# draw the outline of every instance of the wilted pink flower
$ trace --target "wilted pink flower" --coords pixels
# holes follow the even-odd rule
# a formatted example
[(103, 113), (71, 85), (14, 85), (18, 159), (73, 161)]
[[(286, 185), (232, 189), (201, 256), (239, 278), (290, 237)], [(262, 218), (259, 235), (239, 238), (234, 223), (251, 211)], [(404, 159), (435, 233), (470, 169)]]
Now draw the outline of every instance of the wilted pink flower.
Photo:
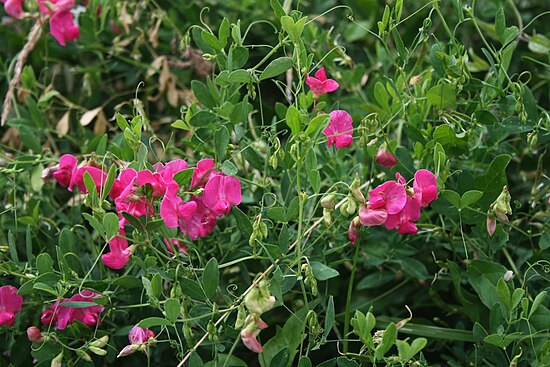
[(235, 177), (218, 174), (208, 180), (202, 197), (203, 203), (217, 218), (228, 214), (231, 208), (231, 205), (238, 205), (242, 202), (241, 186), (240, 181)]
[(240, 335), (244, 345), (250, 350), (256, 353), (260, 353), (264, 351), (262, 347), (256, 338), (259, 334), (261, 330), (267, 328), (268, 326), (265, 322), (258, 317), (250, 316), (247, 320), (247, 326), (241, 331)]
[(23, 16), (23, 11), (22, 7), (24, 2), (24, 0), (0, 0), (4, 5), (5, 10), (7, 14), (17, 19), (21, 19)]
[(328, 138), (327, 145), (329, 147), (335, 144), (336, 148), (345, 148), (350, 146), (353, 140), (353, 121), (349, 113), (343, 110), (335, 110), (330, 113), (330, 121), (328, 125), (322, 133)]
[(205, 158), (197, 162), (195, 169), (194, 167), (190, 188), (193, 189), (200, 187), (203, 187), (210, 178), (212, 176), (216, 174), (214, 170), (215, 164), (213, 159), (209, 158)]
[(306, 75), (306, 84), (311, 88), (312, 92), (316, 98), (324, 94), (332, 92), (339, 88), (339, 84), (335, 80), (331, 79), (327, 79), (324, 67), (322, 67), (315, 73), (315, 77), (311, 77), (308, 75)]
[(44, 338), (41, 332), (37, 327), (33, 326), (27, 328), (27, 335), (30, 342), (40, 342), (44, 340)]
[(0, 287), (0, 325), (6, 325), (13, 326), (14, 324), (16, 314), (20, 311), (23, 303), (23, 298), (17, 294), (18, 290), (14, 286), (7, 285)]
[(112, 269), (118, 270), (125, 266), (128, 262), (130, 258), (132, 253), (132, 249), (128, 245), (128, 241), (124, 238), (125, 234), (124, 230), (121, 229), (119, 235), (112, 238), (109, 242), (109, 246), (110, 252), (100, 256), (105, 265)]
[(386, 168), (390, 168), (396, 165), (397, 164), (397, 160), (395, 156), (389, 151), (386, 148), (384, 144), (378, 151), (375, 160), (381, 167)]
[(65, 329), (68, 324), (76, 320), (81, 322), (89, 326), (96, 325), (99, 321), (99, 315), (104, 309), (104, 307), (99, 305), (94, 305), (83, 308), (73, 308), (62, 305), (65, 302), (92, 302), (96, 298), (102, 297), (98, 294), (89, 290), (84, 290), (77, 294), (73, 295), (70, 299), (57, 300), (54, 304), (50, 306), (49, 310), (44, 311), (41, 318), (42, 323), (48, 327), (51, 323), (55, 323), (57, 329), (61, 330)]
[(494, 233), (496, 229), (496, 218), (492, 213), (488, 213), (486, 221), (486, 226), (489, 236), (492, 236)]
[(72, 13), (68, 11), (59, 11), (53, 14), (53, 15), (50, 19), (50, 31), (51, 33), (61, 46), (66, 46), (66, 41), (73, 41), (80, 36), (79, 27), (74, 24), (74, 17)]
[(355, 244), (358, 238), (359, 231), (361, 228), (361, 224), (360, 219), (359, 217), (355, 217), (350, 223), (348, 230), (348, 237), (351, 243)]
[(414, 178), (413, 187), (416, 199), (417, 199), (421, 207), (427, 207), (432, 201), (436, 199), (438, 195), (437, 182), (435, 175), (431, 172), (425, 169), (421, 169), (416, 172)]
[(130, 342), (130, 345), (125, 346), (121, 351), (117, 357), (123, 357), (131, 354), (138, 350), (143, 350), (147, 355), (147, 347), (150, 339), (154, 339), (155, 335), (154, 332), (147, 328), (140, 327), (136, 324), (128, 333), (128, 338)]

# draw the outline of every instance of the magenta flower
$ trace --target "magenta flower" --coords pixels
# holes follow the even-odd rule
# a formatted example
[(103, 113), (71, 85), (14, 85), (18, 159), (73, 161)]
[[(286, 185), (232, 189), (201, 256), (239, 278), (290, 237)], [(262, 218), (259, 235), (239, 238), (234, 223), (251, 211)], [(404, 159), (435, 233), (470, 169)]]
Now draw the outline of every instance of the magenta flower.
[(167, 187), (166, 193), (161, 203), (160, 210), (160, 215), (168, 228), (177, 228), (180, 224), (180, 220), (187, 221), (191, 219), (197, 207), (196, 201), (190, 201), (182, 204), (183, 201), (177, 194), (179, 187), (174, 183)]
[(128, 262), (130, 258), (132, 253), (132, 248), (128, 247), (128, 242), (125, 238), (125, 232), (121, 228), (119, 235), (120, 236), (116, 236), (109, 241), (109, 246), (110, 252), (100, 256), (105, 265), (112, 269), (118, 270), (124, 267)]
[(350, 115), (346, 111), (340, 110), (337, 110), (330, 112), (330, 121), (328, 125), (322, 133), (328, 138), (327, 142), (328, 148), (334, 144), (335, 144), (337, 148), (345, 148), (350, 146), (353, 140), (353, 121)]
[(203, 238), (212, 232), (216, 224), (216, 217), (203, 203), (201, 197), (193, 196), (190, 200), (196, 203), (196, 207), (191, 218), (187, 220), (182, 220), (180, 223), (180, 230), (193, 240), (197, 240), (199, 237)]
[(206, 184), (202, 198), (205, 206), (212, 211), (212, 212), (217, 218), (228, 214), (231, 208), (231, 205), (238, 205), (242, 202), (241, 186), (240, 181), (235, 177), (218, 174), (211, 178)]
[(190, 188), (193, 189), (200, 187), (204, 187), (204, 186), (211, 176), (215, 175), (214, 169), (215, 165), (214, 160), (210, 158), (206, 158), (199, 161), (194, 169), (192, 178)]
[(79, 192), (84, 193), (88, 192), (84, 182), (84, 174), (88, 171), (98, 190), (104, 185), (106, 178), (105, 172), (98, 168), (89, 165), (77, 167), (77, 158), (70, 154), (65, 154), (60, 159), (59, 163), (56, 167), (52, 167), (53, 172), (53, 176), (62, 187), (67, 187), (69, 191), (72, 191), (74, 186), (76, 185)]
[(360, 223), (365, 226), (375, 226), (385, 223), (389, 215), (397, 214), (402, 210), (405, 205), (407, 200), (407, 196), (403, 185), (395, 181), (387, 181), (369, 192), (369, 198), (367, 204), (362, 207), (359, 211)]
[(406, 203), (402, 210), (398, 213), (389, 215), (384, 223), (387, 229), (397, 229), (399, 234), (416, 234), (418, 230), (414, 223), (420, 218), (420, 206), (418, 200), (414, 196), (406, 195)]
[(18, 290), (14, 286), (7, 285), (0, 287), (0, 325), (6, 325), (13, 326), (14, 324), (16, 314), (20, 311), (23, 303), (23, 298), (17, 294)]
[(350, 223), (348, 230), (348, 237), (351, 243), (355, 244), (358, 238), (359, 232), (361, 228), (361, 224), (360, 219), (359, 217), (355, 217)]
[(130, 345), (125, 346), (121, 351), (117, 357), (123, 357), (131, 354), (138, 350), (140, 350), (147, 354), (147, 348), (150, 343), (150, 339), (156, 338), (154, 332), (147, 328), (140, 327), (136, 324), (128, 333), (128, 338), (130, 342)]
[(415, 173), (413, 186), (415, 195), (421, 207), (427, 207), (432, 201), (436, 199), (438, 195), (437, 182), (435, 175), (431, 172), (425, 169), (421, 169)]
[(23, 11), (22, 7), (23, 7), (24, 0), (0, 0), (4, 5), (4, 8), (7, 14), (17, 19), (21, 19), (23, 16)]
[(381, 167), (386, 168), (390, 168), (396, 165), (397, 164), (397, 160), (395, 156), (389, 151), (387, 150), (385, 146), (382, 146), (377, 153), (375, 160)]
[(89, 290), (84, 290), (79, 293), (74, 295), (69, 299), (57, 300), (54, 304), (50, 306), (48, 310), (44, 311), (41, 317), (42, 324), (48, 326), (54, 322), (57, 329), (62, 330), (66, 328), (66, 326), (76, 320), (90, 326), (94, 325), (100, 322), (99, 315), (104, 309), (104, 307), (99, 305), (95, 305), (83, 308), (73, 308), (62, 305), (65, 302), (92, 302), (96, 298), (102, 297), (98, 294)]
[(75, 0), (37, 0), (38, 5), (41, 12), (46, 15), (52, 15), (57, 12), (64, 11), (69, 11), (73, 8), (75, 4)]
[(74, 18), (72, 12), (68, 11), (59, 11), (53, 14), (53, 15), (50, 19), (50, 31), (51, 33), (61, 46), (66, 46), (66, 41), (73, 41), (80, 36), (79, 27), (74, 24)]
[(306, 75), (306, 83), (311, 89), (316, 99), (317, 98), (324, 94), (332, 92), (339, 88), (339, 84), (335, 80), (331, 79), (327, 79), (324, 67), (322, 67), (315, 73), (315, 77), (311, 77), (308, 75)]

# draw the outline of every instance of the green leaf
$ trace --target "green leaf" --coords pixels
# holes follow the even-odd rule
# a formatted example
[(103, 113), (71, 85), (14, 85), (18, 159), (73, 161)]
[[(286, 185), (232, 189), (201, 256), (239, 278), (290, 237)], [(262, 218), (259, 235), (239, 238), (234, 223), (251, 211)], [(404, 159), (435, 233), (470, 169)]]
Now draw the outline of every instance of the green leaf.
[(270, 367), (287, 367), (287, 366), (289, 362), (289, 352), (288, 348), (284, 348), (276, 354), (272, 359), (271, 362)]
[(195, 96), (200, 103), (206, 107), (210, 108), (210, 109), (214, 108), (217, 104), (215, 99), (210, 92), (207, 86), (203, 83), (197, 80), (193, 80), (191, 83), (191, 87)]
[(547, 296), (548, 291), (542, 291), (536, 296), (529, 312), (529, 317), (527, 318), (531, 318), (531, 317), (538, 308), (543, 301), (544, 301)]
[[(297, 367), (312, 367), (312, 363), (310, 359), (306, 356), (302, 356), (299, 360), (298, 365)], [(271, 0), (274, 1), (278, 1), (276, 0)]]
[(471, 260), (468, 265), (467, 272), (468, 280), (477, 293), (482, 302), (490, 309), (495, 305), (499, 303), (500, 301), (496, 285), (499, 280), (506, 273), (507, 269), (503, 266), (494, 262), (479, 260)]
[(337, 358), (337, 366), (340, 367), (359, 367), (360, 365), (355, 361), (351, 359), (347, 359), (349, 358), (342, 356)]
[(505, 35), (504, 33), (506, 29), (506, 21), (504, 11), (502, 7), (497, 10), (495, 21), (495, 28), (496, 34), (498, 38), (501, 43), (504, 43)]
[(58, 292), (48, 285), (40, 282), (35, 282), (33, 285), (33, 289), (44, 291), (51, 294), (56, 297), (58, 296)]
[(315, 136), (319, 130), (320, 128), (325, 127), (328, 123), (330, 119), (330, 115), (326, 114), (322, 114), (318, 115), (310, 121), (305, 131), (305, 135), (308, 136)]
[(193, 168), (189, 168), (178, 172), (174, 175), (174, 179), (177, 184), (181, 187), (188, 187), (190, 183), (190, 181), (193, 175), (194, 170)]
[(238, 207), (234, 206), (232, 209), (232, 213), (233, 213), (237, 223), (237, 227), (244, 238), (248, 239), (251, 235), (253, 230), (252, 224), (248, 218)]
[(214, 133), (214, 146), (215, 148), (217, 161), (221, 161), (224, 157), (229, 143), (230, 137), (228, 129), (224, 126), (222, 126)]
[(47, 273), (52, 271), (53, 267), (53, 261), (51, 257), (48, 253), (42, 253), (36, 257), (36, 267), (39, 274), (42, 274)]
[(145, 319), (144, 319), (139, 322), (139, 326), (143, 328), (149, 328), (157, 326), (172, 326), (172, 322), (166, 319), (158, 317), (150, 317)]
[(317, 280), (324, 281), (330, 279), (339, 275), (338, 271), (320, 262), (314, 261), (313, 260), (310, 264), (312, 268), (314, 275)]
[(325, 341), (333, 327), (335, 319), (335, 312), (333, 296), (331, 295), (328, 300), (326, 312), (324, 325), (323, 329), (323, 333), (322, 340)]
[(444, 190), (441, 195), (445, 199), (455, 207), (458, 209), (460, 208), (460, 201), (461, 199), (459, 194), (454, 191), (450, 190)]
[(500, 278), (497, 283), (497, 289), (498, 295), (502, 305), (503, 305), (508, 312), (511, 310), (511, 292), (503, 278)]
[(221, 168), (223, 173), (229, 176), (235, 176), (238, 172), (238, 170), (236, 166), (229, 160), (225, 160), (222, 165)]
[(192, 126), (191, 126), (186, 122), (180, 119), (177, 119), (173, 124), (172, 122), (171, 127), (179, 129), (186, 131), (190, 131), (192, 130)]
[(550, 39), (541, 34), (535, 34), (531, 36), (527, 35), (526, 36), (528, 39), (528, 47), (531, 51), (539, 54), (548, 55), (548, 52), (550, 52)]
[(79, 309), (95, 306), (99, 305), (98, 304), (94, 302), (80, 301), (63, 301), (65, 302), (60, 302), (59, 305), (62, 306), (70, 308)]
[(201, 35), (204, 42), (209, 46), (213, 48), (216, 52), (220, 52), (222, 48), (221, 44), (217, 37), (210, 33), (203, 30), (202, 32), (201, 30)]
[(177, 299), (173, 298), (168, 298), (164, 304), (164, 308), (166, 317), (170, 322), (174, 323), (179, 318), (180, 314), (180, 303)]
[(16, 263), (20, 262), (19, 261), (16, 244), (15, 241), (15, 237), (12, 231), (10, 229), (8, 232), (8, 243), (10, 254), (11, 259)]
[(238, 69), (230, 73), (228, 77), (228, 82), (231, 83), (246, 83), (250, 82), (251, 74), (247, 71), (242, 69)]
[(155, 273), (157, 274), (154, 274), (151, 280), (151, 285), (152, 295), (156, 298), (158, 299), (162, 294), (163, 287), (162, 284), (162, 279), (160, 275), (161, 274)]
[(228, 19), (224, 17), (224, 18), (220, 25), (218, 32), (218, 36), (220, 45), (222, 49), (226, 46), (230, 31), (230, 24)]
[(105, 231), (104, 227), (96, 218), (91, 215), (87, 213), (82, 213), (83, 216), (103, 240), (105, 237)]
[(433, 104), (437, 109), (442, 109), (451, 108), (455, 107), (456, 103), (456, 92), (453, 86), (446, 84), (440, 84), (433, 87), (427, 92), (426, 96), (429, 102)]
[(294, 22), (293, 18), (289, 16), (285, 15), (280, 18), (281, 23), (283, 28), (288, 34), (293, 43), (297, 44), (301, 42), (301, 37), (305, 24), (307, 17), (303, 17), (296, 22)]
[(103, 226), (105, 230), (108, 241), (109, 241), (115, 236), (119, 233), (119, 219), (117, 215), (111, 212), (107, 213), (106, 213), (103, 219)]
[(550, 246), (550, 234), (547, 232), (543, 232), (539, 240), (539, 248), (542, 250), (548, 249)]
[(193, 299), (200, 301), (205, 301), (206, 297), (204, 292), (199, 283), (191, 279), (185, 278), (181, 278), (180, 281), (181, 288), (183, 293), (187, 295)]
[(117, 112), (116, 117), (116, 122), (119, 128), (123, 131), (130, 128), (130, 127), (127, 121), (121, 114)]
[(216, 293), (219, 282), (219, 271), (217, 259), (213, 257), (208, 262), (204, 270), (203, 277), (202, 281), (204, 290), (207, 297), (212, 300)]
[(482, 208), (488, 208), (489, 204), (495, 200), (501, 192), (503, 188), (503, 186), (507, 184), (507, 180), (505, 172), (507, 166), (511, 159), (511, 155), (503, 154), (494, 158), (485, 174), (479, 177), (475, 181), (475, 188), (485, 194), (483, 196), (480, 200), (480, 204)]
[(375, 351), (375, 359), (380, 360), (391, 348), (395, 342), (397, 338), (397, 333), (398, 331), (396, 325), (392, 322), (387, 326), (382, 338), (381, 343), (377, 347)]
[(292, 106), (291, 106), (287, 109), (286, 118), (286, 124), (290, 127), (292, 134), (293, 135), (297, 135), (301, 130), (302, 118), (301, 114), (296, 107)]
[(483, 196), (483, 192), (476, 190), (470, 190), (466, 192), (465, 192), (460, 199), (460, 209), (470, 206), (474, 204)]
[(260, 76), (259, 81), (275, 77), (285, 72), (292, 67), (293, 63), (292, 59), (288, 57), (281, 57), (272, 61), (263, 71)]

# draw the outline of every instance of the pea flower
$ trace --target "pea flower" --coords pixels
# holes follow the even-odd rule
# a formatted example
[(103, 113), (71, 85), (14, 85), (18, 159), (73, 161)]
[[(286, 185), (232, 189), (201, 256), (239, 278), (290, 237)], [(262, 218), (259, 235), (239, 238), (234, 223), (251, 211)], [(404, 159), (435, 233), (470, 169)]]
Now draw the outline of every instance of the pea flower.
[(211, 210), (216, 217), (220, 217), (228, 214), (231, 208), (231, 205), (239, 205), (242, 200), (241, 187), (240, 182), (236, 177), (221, 175), (223, 174), (218, 174), (209, 179), (205, 186), (203, 196), (203, 202), (206, 207)]
[(18, 290), (14, 286), (7, 285), (0, 287), (0, 325), (4, 325), (13, 326), (14, 324), (16, 314), (20, 311), (23, 303), (23, 298), (17, 294)]
[(490, 205), (488, 210), (487, 215), (486, 225), (489, 236), (493, 235), (496, 229), (496, 216), (502, 221), (507, 222), (508, 220), (507, 214), (512, 214), (512, 210), (510, 205), (511, 199), (507, 186), (504, 186), (501, 192), (496, 200)]
[(21, 19), (23, 16), (23, 10), (22, 8), (24, 0), (0, 0), (4, 5), (4, 8), (7, 14), (17, 19)]
[(377, 164), (384, 168), (390, 168), (396, 165), (397, 164), (397, 160), (395, 156), (390, 152), (385, 145), (381, 146), (376, 155), (375, 160)]
[(335, 110), (330, 113), (330, 121), (328, 125), (322, 133), (327, 137), (327, 146), (329, 147), (335, 144), (336, 148), (345, 148), (350, 146), (353, 140), (353, 121), (351, 116), (345, 110)]
[(109, 242), (109, 246), (110, 252), (102, 255), (101, 258), (105, 265), (112, 269), (118, 270), (125, 266), (128, 262), (130, 258), (134, 248), (133, 246), (128, 247), (128, 241), (124, 238), (125, 234), (124, 230), (121, 229), (118, 236), (113, 237)]
[(397, 214), (404, 208), (407, 200), (405, 189), (402, 184), (395, 181), (387, 181), (369, 192), (369, 198), (366, 204), (359, 211), (360, 222), (365, 226), (373, 226), (380, 225), (386, 222), (388, 215)]
[(79, 26), (74, 24), (74, 18), (73, 14), (69, 11), (61, 11), (55, 13), (50, 19), (50, 31), (51, 33), (61, 46), (66, 46), (66, 41), (73, 41), (80, 36)]
[(339, 84), (335, 80), (331, 79), (327, 79), (324, 67), (322, 67), (316, 72), (314, 77), (310, 77), (309, 75), (306, 75), (306, 83), (311, 89), (316, 99), (317, 98), (324, 94), (332, 92), (339, 88)]
[(138, 350), (143, 352), (147, 355), (148, 351), (147, 350), (148, 346), (154, 342), (155, 335), (154, 332), (147, 328), (139, 327), (137, 323), (128, 333), (128, 337), (130, 344), (124, 347), (119, 354), (117, 358), (126, 356), (132, 354)]
[(263, 352), (263, 348), (256, 338), (262, 330), (268, 327), (267, 323), (266, 323), (260, 318), (256, 316), (248, 316), (245, 322), (246, 326), (243, 330), (242, 328), (240, 335), (244, 345), (250, 350), (255, 353), (259, 353)]
[(42, 324), (48, 326), (54, 322), (57, 329), (62, 330), (66, 328), (66, 326), (76, 320), (81, 322), (86, 325), (91, 326), (100, 322), (99, 315), (104, 309), (104, 307), (99, 305), (94, 305), (82, 308), (73, 308), (62, 305), (65, 302), (92, 302), (96, 298), (102, 297), (98, 294), (89, 290), (84, 290), (79, 293), (74, 295), (69, 299), (57, 300), (54, 304), (50, 306), (48, 310), (44, 311), (41, 317)]
[(40, 342), (44, 340), (44, 337), (41, 332), (37, 327), (33, 326), (27, 328), (27, 335), (30, 342)]

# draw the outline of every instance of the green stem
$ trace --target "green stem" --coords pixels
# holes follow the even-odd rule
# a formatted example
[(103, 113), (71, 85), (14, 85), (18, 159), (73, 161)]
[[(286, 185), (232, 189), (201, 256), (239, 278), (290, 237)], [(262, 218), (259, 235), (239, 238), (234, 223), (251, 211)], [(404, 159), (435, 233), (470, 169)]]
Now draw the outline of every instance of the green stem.
[(345, 354), (348, 350), (348, 343), (347, 336), (349, 332), (350, 317), (350, 313), (349, 311), (353, 289), (354, 278), (357, 269), (356, 265), (360, 247), (358, 243), (355, 247), (356, 247), (354, 256), (353, 261), (353, 265), (348, 287), (346, 305), (345, 311), (344, 332), (344, 344), (343, 346)]
[(445, 20), (443, 15), (440, 10), (438, 1), (434, 1), (433, 6), (437, 13), (440, 19), (445, 30), (449, 36), (451, 40), (454, 39), (454, 36)]

